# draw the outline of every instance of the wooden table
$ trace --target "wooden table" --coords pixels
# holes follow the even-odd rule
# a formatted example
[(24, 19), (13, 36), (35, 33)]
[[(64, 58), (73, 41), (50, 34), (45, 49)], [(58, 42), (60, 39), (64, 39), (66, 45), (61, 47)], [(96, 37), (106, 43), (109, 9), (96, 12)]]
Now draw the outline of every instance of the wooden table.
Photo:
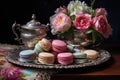
[(102, 45), (101, 48), (105, 49), (110, 52), (112, 56), (111, 59), (104, 63), (97, 66), (94, 66), (80, 69), (70, 70), (65, 70), (61, 72), (59, 73), (61, 74), (57, 74), (53, 76), (52, 75), (52, 80), (120, 80), (120, 45), (116, 44), (118, 45), (114, 44), (108, 44), (106, 45)]

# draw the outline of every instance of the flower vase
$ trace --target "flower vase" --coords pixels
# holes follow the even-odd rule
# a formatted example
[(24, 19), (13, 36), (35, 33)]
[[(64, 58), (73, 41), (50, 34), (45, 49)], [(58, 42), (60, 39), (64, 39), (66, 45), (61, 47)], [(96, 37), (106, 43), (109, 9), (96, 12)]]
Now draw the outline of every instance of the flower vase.
[(74, 30), (74, 32), (73, 39), (69, 40), (67, 40), (67, 43), (74, 46), (74, 47), (83, 49), (88, 48), (94, 48), (98, 46), (103, 42), (103, 38), (102, 37), (98, 38), (97, 39), (95, 42), (92, 40), (92, 38), (91, 34), (87, 34), (84, 32), (82, 32), (78, 30)]

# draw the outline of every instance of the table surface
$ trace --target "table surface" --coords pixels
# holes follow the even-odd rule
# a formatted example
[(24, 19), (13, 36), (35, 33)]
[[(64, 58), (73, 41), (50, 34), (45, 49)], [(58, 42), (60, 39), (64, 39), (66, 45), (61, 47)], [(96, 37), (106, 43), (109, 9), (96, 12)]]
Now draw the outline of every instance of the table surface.
[[(107, 50), (112, 56), (108, 61), (99, 65), (95, 66), (88, 67), (77, 69), (69, 69), (60, 71), (58, 74), (54, 74), (51, 79), (52, 80), (79, 80), (79, 79), (83, 80), (81, 79), (86, 80), (90, 80), (88, 79), (97, 80), (95, 79), (100, 80), (102, 79), (107, 80), (105, 79), (114, 80), (120, 80), (120, 58), (119, 60), (120, 56), (120, 49), (119, 51), (120, 45), (116, 44), (118, 45), (114, 44), (108, 44), (106, 45), (101, 45), (100, 48)], [(0, 50), (1, 48), (1, 43), (0, 45)]]

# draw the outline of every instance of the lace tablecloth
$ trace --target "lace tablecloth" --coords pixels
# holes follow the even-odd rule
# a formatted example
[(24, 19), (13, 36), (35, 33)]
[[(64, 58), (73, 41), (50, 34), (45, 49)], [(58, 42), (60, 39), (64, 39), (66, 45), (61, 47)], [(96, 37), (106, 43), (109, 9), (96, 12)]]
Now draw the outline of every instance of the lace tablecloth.
[(6, 52), (18, 46), (13, 45), (11, 45), (3, 44), (5, 45), (1, 44), (0, 45), (0, 80), (36, 80), (36, 78), (37, 74), (38, 74), (36, 70), (25, 68), (18, 67), (10, 63), (6, 60), (4, 56), (5, 56)]

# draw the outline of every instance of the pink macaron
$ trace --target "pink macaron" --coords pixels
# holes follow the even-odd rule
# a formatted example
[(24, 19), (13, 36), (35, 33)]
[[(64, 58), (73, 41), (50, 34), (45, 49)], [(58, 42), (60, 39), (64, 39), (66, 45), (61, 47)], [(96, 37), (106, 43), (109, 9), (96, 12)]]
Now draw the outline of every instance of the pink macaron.
[(52, 50), (58, 53), (65, 52), (67, 50), (67, 46), (65, 42), (61, 40), (53, 40), (52, 43)]
[(65, 52), (63, 53), (59, 53), (57, 56), (58, 63), (65, 65), (70, 64), (74, 63), (73, 62), (73, 54), (69, 52)]

